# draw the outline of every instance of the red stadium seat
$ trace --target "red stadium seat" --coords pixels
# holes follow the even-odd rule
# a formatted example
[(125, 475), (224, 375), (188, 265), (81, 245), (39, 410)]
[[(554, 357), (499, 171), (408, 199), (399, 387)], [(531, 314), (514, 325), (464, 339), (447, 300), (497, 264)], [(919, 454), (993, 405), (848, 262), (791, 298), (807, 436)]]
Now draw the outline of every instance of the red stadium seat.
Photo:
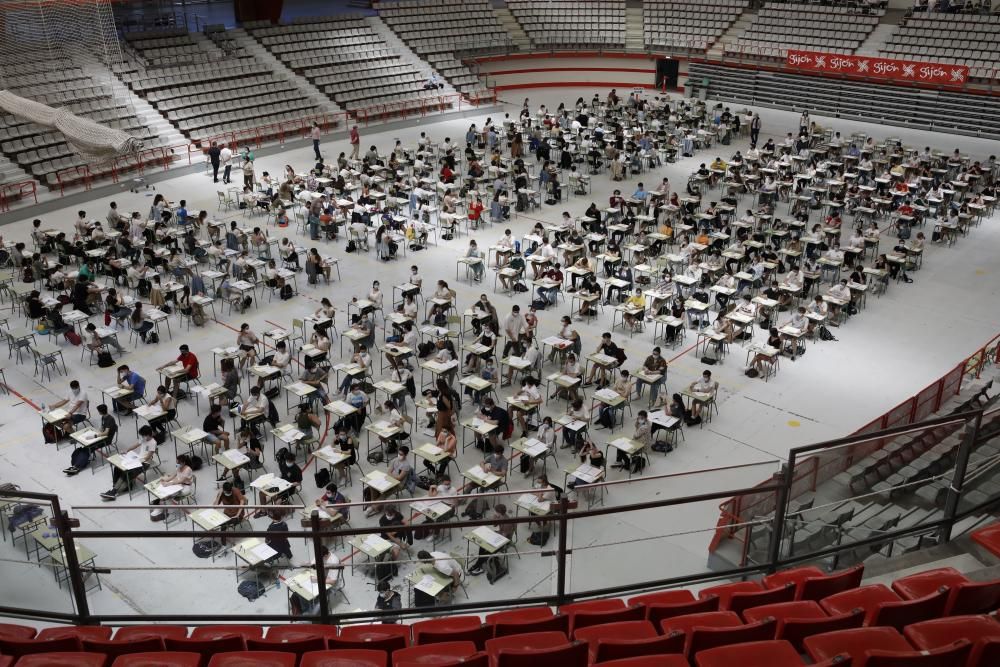
[(699, 592), (699, 599), (705, 599), (714, 595), (719, 598), (719, 609), (724, 611), (729, 609), (728, 604), (733, 594), (740, 593), (752, 593), (764, 590), (762, 586), (758, 582), (748, 581), (725, 584), (715, 586), (704, 589)]
[(785, 583), (794, 583), (796, 587), (796, 600), (811, 600), (818, 601), (833, 594), (859, 587), (864, 571), (864, 565), (859, 565), (848, 569), (830, 574), (826, 574), (814, 567), (803, 567), (776, 573), (764, 578), (765, 587), (773, 588)]
[(115, 659), (111, 667), (199, 667), (203, 658), (199, 653), (163, 651), (165, 652), (158, 652), (122, 655)]
[(865, 653), (870, 650), (891, 651), (910, 651), (914, 649), (896, 629), (888, 627), (867, 627), (831, 632), (807, 637), (803, 642), (807, 653), (814, 662), (829, 660), (840, 654), (851, 655), (853, 667), (864, 665)]
[(871, 650), (866, 652), (867, 659), (863, 662), (864, 667), (955, 667), (965, 664), (973, 645), (967, 640), (959, 640), (948, 646), (928, 651), (893, 651)]
[(616, 622), (585, 627), (575, 630), (573, 636), (575, 640), (587, 642), (589, 647), (592, 663), (596, 655), (598, 641), (602, 638), (606, 640), (612, 639), (625, 641), (636, 640), (643, 640), (659, 636), (655, 627), (649, 621), (641, 620)]
[(797, 652), (790, 643), (779, 640), (761, 641), (744, 643), (728, 646), (721, 646), (701, 651), (695, 655), (695, 664), (699, 667), (732, 667), (737, 664), (741, 667), (801, 667), (803, 663)]
[(620, 659), (601, 663), (601, 667), (690, 667), (686, 658), (682, 655), (653, 655), (649, 656), (643, 656)]
[(665, 619), (660, 624), (661, 634), (668, 635), (674, 632), (688, 633), (695, 627), (736, 627), (744, 625), (738, 615), (729, 611), (716, 611), (693, 614)]
[(494, 630), (492, 626), (483, 624), (479, 616), (456, 616), (428, 620), (415, 623), (410, 626), (414, 645), (423, 645), (443, 642), (466, 641), (472, 641), (480, 651), (484, 649), (486, 640), (492, 638)]
[(13, 667), (14, 662), (15, 658), (8, 656), (0, 656), (0, 667)]
[(81, 640), (87, 639), (98, 640), (109, 640), (112, 635), (112, 628), (105, 626), (66, 626), (62, 627), (45, 628), (38, 633), (35, 638), (38, 640), (44, 640), (61, 638), (66, 637), (75, 637)]
[(84, 639), (81, 646), (85, 652), (100, 653), (106, 655), (110, 664), (117, 656), (138, 653), (149, 653), (163, 650), (163, 640), (151, 637), (132, 641), (109, 641)]
[(495, 638), (486, 641), (486, 651), (491, 665), (495, 665), (499, 651), (506, 649), (545, 649), (559, 647), (570, 644), (564, 632), (555, 631), (545, 631), (541, 632), (526, 633)]
[(528, 623), (536, 621), (541, 621), (554, 616), (554, 612), (549, 606), (535, 606), (508, 610), (487, 614), (484, 618), (484, 622), (489, 625), (495, 625), (499, 623)]
[(340, 650), (331, 650), (308, 653), (302, 657), (299, 667), (386, 667), (389, 663), (388, 655), (385, 651), (362, 649), (344, 649)]
[(163, 640), (167, 638), (180, 639), (188, 638), (188, 628), (184, 626), (158, 625), (137, 625), (129, 626), (119, 627), (114, 636), (114, 641), (128, 641), (153, 637), (159, 638)]
[[(434, 663), (433, 667), (489, 667), (490, 663), (488, 657), (485, 652), (478, 652), (470, 656), (456, 659), (445, 659), (439, 662)], [(429, 665), (419, 665), (416, 663), (408, 663), (403, 667), (414, 667), (415, 664), (418, 667), (432, 667)], [(395, 667), (397, 663), (393, 663)]]
[(575, 642), (564, 646), (545, 649), (503, 649), (498, 652), (496, 666), (498, 667), (588, 667), (588, 645), (583, 642)]
[(764, 605), (745, 610), (742, 614), (744, 622), (753, 622), (769, 618), (774, 618), (780, 626), (784, 621), (801, 619), (808, 620), (828, 619), (828, 615), (818, 603), (811, 601), (795, 601)]
[(338, 627), (334, 625), (314, 624), (290, 624), (286, 625), (275, 625), (268, 628), (265, 637), (266, 640), (286, 641), (296, 641), (318, 637), (324, 638), (337, 637), (339, 633)]
[(735, 593), (730, 596), (728, 603), (728, 609), (739, 614), (745, 610), (760, 606), (793, 601), (795, 597), (795, 585), (790, 583), (785, 586), (761, 591)]
[(235, 652), (216, 653), (211, 659), (207, 667), (295, 667), (298, 660), (296, 654), (274, 651), (239, 651)]
[(580, 611), (571, 615), (570, 630), (574, 634), (576, 630), (596, 625), (622, 622), (643, 620), (645, 616), (645, 609), (641, 607), (627, 607), (616, 610), (602, 611)]
[(594, 659), (594, 663), (603, 663), (629, 657), (635, 657), (652, 655), (683, 654), (686, 637), (683, 633), (674, 633), (670, 635), (660, 635), (645, 639), (624, 640), (608, 639), (599, 639)]
[(689, 602), (667, 603), (648, 603), (645, 608), (646, 614), (645, 618), (658, 627), (662, 621), (673, 617), (718, 611), (720, 599), (716, 596), (709, 597)]
[[(942, 589), (925, 597), (912, 600), (905, 600), (896, 602), (890, 601), (879, 603), (870, 609), (866, 609), (866, 619), (865, 624), (871, 626), (889, 626), (901, 629), (909, 624), (942, 616), (948, 599), (948, 588)], [(843, 612), (843, 609), (835, 610), (828, 608), (833, 614), (837, 611)]]
[(981, 662), (981, 654), (990, 642), (1000, 643), (1000, 625), (995, 618), (987, 616), (953, 616), (915, 623), (906, 627), (903, 632), (905, 638), (917, 649), (930, 650), (947, 646), (957, 639), (966, 639), (974, 644), (967, 663), (967, 667), (974, 667)]
[(392, 656), (393, 667), (418, 667), (422, 665), (439, 665), (452, 663), (473, 656), (478, 650), (472, 641), (455, 641), (413, 646), (395, 651)]
[(383, 651), (389, 654), (396, 650), (405, 648), (409, 645), (410, 629), (409, 625), (381, 624), (368, 624), (342, 627), (339, 637), (327, 639), (329, 649), (366, 649)]
[(903, 600), (886, 586), (881, 584), (874, 584), (839, 593), (820, 601), (820, 605), (828, 614), (842, 614), (857, 609), (863, 609), (866, 614), (865, 621), (866, 625), (871, 625), (870, 621), (875, 617), (880, 606), (887, 603), (897, 603)]
[(980, 582), (971, 582), (954, 568), (941, 568), (916, 574), (894, 581), (892, 585), (893, 590), (905, 599), (914, 599), (926, 596), (942, 587), (948, 587), (950, 591), (944, 614), (949, 615), (957, 615), (983, 613), (995, 610), (1000, 604), (1000, 580)]
[(827, 576), (826, 573), (821, 569), (815, 566), (803, 566), (799, 567), (785, 569), (766, 576), (762, 579), (762, 583), (765, 588), (778, 588), (790, 583), (798, 586), (807, 579)]
[(325, 650), (327, 647), (327, 639), (319, 636), (304, 639), (292, 640), (268, 639), (246, 639), (247, 651), (274, 651), (292, 653), (298, 656), (308, 652)]
[(494, 631), (494, 637), (501, 638), (499, 637), (511, 636), (529, 632), (538, 632), (549, 631), (560, 632), (568, 636), (570, 624), (570, 620), (569, 616), (558, 614), (545, 619), (532, 622), (498, 622), (493, 625)]
[(718, 628), (694, 627), (688, 635), (685, 647), (685, 653), (690, 659), (700, 651), (719, 646), (771, 640), (775, 637), (776, 622), (772, 618), (731, 628)]
[(12, 656), (16, 657), (38, 653), (61, 652), (76, 652), (81, 650), (80, 640), (75, 637), (64, 637), (59, 639), (46, 640), (26, 639), (22, 640), (12, 639), (0, 639), (0, 655)]
[(776, 638), (788, 641), (798, 650), (803, 651), (803, 640), (812, 635), (841, 630), (859, 628), (863, 626), (864, 618), (864, 611), (859, 609), (844, 614), (834, 615), (821, 619), (787, 619), (778, 623)]
[(37, 635), (37, 630), (33, 627), (16, 624), (12, 624), (0, 623), (0, 639), (32, 639)]
[(29, 655), (19, 658), (16, 664), (21, 667), (104, 667), (107, 660), (106, 656), (98, 653), (76, 652), (50, 652)]
[[(634, 620), (630, 618), (616, 618), (613, 614), (627, 609), (623, 599), (599, 599), (567, 604), (559, 608), (559, 613), (569, 617), (569, 629), (567, 633), (571, 635), (576, 626), (576, 616), (583, 614), (592, 616), (603, 614), (611, 614), (610, 620), (598, 622), (614, 622), (622, 620)], [(589, 626), (597, 623), (584, 622)]]
[(263, 639), (263, 626), (257, 625), (234, 625), (225, 625), (203, 626), (194, 628), (190, 634), (191, 639), (207, 640), (218, 639), (223, 637), (238, 636), (244, 639)]
[(971, 662), (972, 658), (970, 657), (969, 667), (994, 667), (1000, 664), (1000, 640), (987, 640), (974, 647), (973, 652), (978, 654), (975, 663)]
[(989, 551), (996, 557), (1000, 557), (1000, 522), (998, 522), (976, 530), (970, 533), (972, 540), (976, 542)]
[(164, 638), (164, 646), (166, 651), (191, 652), (201, 654), (206, 662), (214, 653), (245, 651), (245, 639), (241, 636), (231, 635), (226, 637), (211, 640), (188, 638), (184, 639)]
[(627, 602), (628, 606), (647, 606), (653, 604), (681, 604), (694, 602), (696, 598), (689, 590), (672, 590), (656, 592), (644, 594), (629, 598)]

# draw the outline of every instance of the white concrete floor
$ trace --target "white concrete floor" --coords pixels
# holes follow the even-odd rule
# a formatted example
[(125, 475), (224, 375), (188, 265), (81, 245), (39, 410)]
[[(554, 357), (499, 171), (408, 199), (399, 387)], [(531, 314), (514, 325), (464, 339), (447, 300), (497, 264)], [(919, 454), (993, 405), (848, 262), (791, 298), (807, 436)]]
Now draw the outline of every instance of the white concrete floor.
[[(655, 454), (645, 476), (671, 474), (677, 476), (611, 487), (608, 505), (746, 487), (768, 478), (791, 447), (846, 435), (928, 385), (997, 333), (998, 218), (993, 216), (952, 247), (931, 246), (913, 284), (893, 284), (885, 296), (870, 299), (866, 310), (835, 332), (840, 341), (810, 344), (807, 356), (793, 363), (785, 358), (778, 376), (766, 383), (742, 375), (744, 352), (736, 345), (724, 363), (711, 369), (721, 384), (720, 415), (702, 429), (687, 430), (685, 445), (667, 456)], [(101, 613), (265, 613), (285, 610), (285, 591), (272, 589), (252, 605), (238, 595), (233, 571), (212, 571), (234, 565), (230, 554), (212, 564), (193, 557), (188, 522), (175, 523), (176, 540), (85, 539), (84, 543), (98, 554), (97, 564), (113, 571), (102, 578), (103, 590), (90, 593), (91, 610)], [(51, 403), (74, 377), (85, 386), (95, 406), (102, 388), (112, 383), (113, 371), (81, 365), (77, 349), (63, 345), (70, 376), (39, 383), (28, 364), (5, 363), (7, 384), (16, 392), (0, 397), (4, 438), (0, 442), (1, 477), (26, 489), (57, 493), (85, 529), (159, 529), (142, 509), (126, 510), (146, 498), (102, 504), (97, 494), (109, 486), (108, 468), (66, 479), (60, 471), (68, 464), (69, 448), (43, 444), (33, 404)], [(323, 295), (343, 310), (352, 295), (363, 295), (376, 277), (389, 294), (417, 263), (427, 285), (442, 277), (457, 289), (460, 309), (485, 291), (504, 318), (513, 299), (492, 293), (490, 273), (481, 286), (454, 280), (455, 260), (469, 242), (465, 235), (386, 265), (376, 260), (373, 253), (345, 255), (342, 244), (319, 243), (340, 258), (343, 280), (312, 288), (300, 280), (301, 295), (288, 302), (262, 300), (243, 317), (226, 318), (189, 333), (173, 323), (173, 339), (129, 351), (123, 360), (155, 383), (156, 367), (175, 357), (178, 344), (188, 342), (210, 375), (211, 347), (233, 343), (239, 322), (247, 320), (258, 333), (313, 311)], [(568, 582), (572, 591), (703, 571), (720, 502), (706, 502), (671, 510), (647, 511), (584, 520), (572, 530), (571, 543), (576, 549)], [(0, 548), (0, 576), (6, 605), (65, 610), (71, 604), (46, 571), (24, 563), (24, 548), (13, 549), (9, 541)], [(533, 554), (522, 528), (519, 559), (513, 559), (511, 575), (491, 587), (484, 577), (472, 578), (467, 589), (472, 600), (523, 597), (553, 591), (553, 560)], [(855, 131), (898, 137), (905, 143), (985, 157), (1000, 152), (996, 142), (818, 118), (848, 136)], [(156, 187), (171, 200), (187, 199), (189, 210), (205, 209), (223, 219), (243, 219), (242, 211), (217, 212), (216, 187), (205, 173), (176, 177)], [(577, 216), (593, 201), (606, 201), (614, 186), (631, 193), (638, 178), (616, 185), (603, 176), (594, 178), (593, 193), (510, 220), (516, 238), (540, 220), (554, 221), (564, 209)], [(447, 136), (460, 140), (469, 124), (486, 118), (425, 123), (411, 130), (363, 134), (362, 143), (388, 149), (397, 137), (411, 146), (422, 129), (438, 141)], [(749, 147), (743, 138), (641, 176), (649, 187), (665, 176), (679, 189), (699, 163)], [(672, 392), (694, 380), (704, 367), (686, 346), (666, 355), (671, 359), (667, 387)], [(148, 210), (153, 190), (97, 197), (83, 208), (93, 217), (103, 218), (113, 198), (121, 211)], [(257, 171), (280, 173), (286, 163), (305, 170), (311, 163), (311, 146), (258, 158)], [(375, 597), (370, 577), (348, 575), (349, 604), (340, 602), (339, 611), (370, 608)], [(593, 95), (592, 88), (527, 92), (532, 108)], [(763, 135), (781, 137), (796, 122), (796, 114), (763, 109)], [(588, 352), (610, 325), (610, 310), (594, 323), (576, 323)], [(651, 330), (623, 342), (631, 367), (638, 365), (650, 349)], [(44, 215), (44, 226), (70, 230), (78, 206)], [(28, 239), (32, 211), (26, 209), (24, 219), (1, 229), (4, 240)], [(198, 501), (211, 502), (216, 487), (211, 465), (199, 472)], [(541, 337), (553, 334), (568, 305), (540, 314)], [(190, 402), (180, 403), (180, 422), (201, 425)], [(487, 247), (503, 234), (501, 226), (473, 235)], [(129, 417), (122, 424), (121, 444), (131, 444), (135, 431)], [(465, 541), (458, 535), (443, 547), (465, 554)], [(308, 471), (305, 486), (307, 503), (319, 495)], [(294, 542), (296, 563), (310, 557), (300, 540)], [(459, 459), (463, 469), (477, 461), (472, 447)], [(525, 95), (508, 92), (513, 116)], [(335, 156), (347, 143), (324, 145), (324, 154)], [(527, 481), (515, 472), (510, 488), (523, 488)], [(345, 494), (360, 500), (358, 478)], [(563, 401), (552, 401), (544, 412), (562, 411)], [(696, 471), (741, 465), (748, 467), (712, 472)], [(361, 512), (354, 511), (354, 527), (363, 526)], [(608, 432), (593, 431), (602, 447)], [(516, 300), (525, 309), (529, 298), (521, 293)], [(168, 442), (164, 458), (169, 463), (173, 451)], [(552, 480), (563, 478), (550, 463)], [(415, 434), (415, 445), (430, 440)], [(403, 578), (393, 582), (405, 591)]]

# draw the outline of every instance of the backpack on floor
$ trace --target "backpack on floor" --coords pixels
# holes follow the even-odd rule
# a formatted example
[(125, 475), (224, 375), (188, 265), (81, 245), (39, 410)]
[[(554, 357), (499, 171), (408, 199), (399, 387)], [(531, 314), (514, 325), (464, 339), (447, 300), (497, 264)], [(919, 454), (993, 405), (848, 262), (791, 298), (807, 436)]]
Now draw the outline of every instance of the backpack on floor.
[(251, 602), (262, 596), (266, 590), (265, 587), (255, 580), (247, 580), (239, 583), (237, 590), (239, 594)]
[(76, 331), (71, 330), (64, 332), (64, 338), (74, 346), (78, 346), (82, 344), (82, 340), (79, 334)]
[(294, 294), (292, 286), (290, 284), (286, 284), (282, 286), (280, 293), (280, 298), (283, 300), (288, 300), (292, 298)]
[(158, 333), (152, 332), (148, 334), (145, 342), (150, 345), (159, 343)]
[(819, 336), (820, 340), (825, 341), (836, 341), (838, 340), (832, 333), (825, 325), (821, 325), (819, 329)]
[(508, 572), (508, 568), (505, 562), (506, 558), (490, 558), (487, 562), (484, 569), (488, 580), (491, 585), (505, 576)]
[(91, 457), (91, 453), (89, 449), (84, 447), (80, 447), (73, 450), (71, 454), (70, 462), (73, 467), (79, 470), (86, 468), (90, 461)]
[(102, 368), (107, 368), (115, 365), (114, 359), (110, 352), (106, 351), (102, 351), (98, 353), (97, 360), (97, 365)]

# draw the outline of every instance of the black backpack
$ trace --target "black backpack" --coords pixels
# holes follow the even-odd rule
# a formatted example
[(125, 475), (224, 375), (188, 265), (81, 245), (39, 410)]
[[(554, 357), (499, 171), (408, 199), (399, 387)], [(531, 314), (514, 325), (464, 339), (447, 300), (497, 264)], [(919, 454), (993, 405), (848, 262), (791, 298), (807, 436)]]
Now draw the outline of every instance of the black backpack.
[(345, 248), (345, 252), (350, 253), (354, 252), (358, 249), (354, 240), (349, 240)]
[(820, 340), (825, 341), (836, 341), (838, 340), (832, 333), (825, 325), (821, 325), (819, 329), (819, 336)]
[(106, 351), (102, 351), (98, 353), (97, 361), (97, 365), (102, 368), (107, 368), (115, 365), (114, 359), (110, 352)]
[(91, 457), (90, 450), (84, 447), (74, 449), (71, 455), (70, 461), (72, 466), (78, 470), (86, 468), (90, 461)]
[(265, 587), (255, 580), (246, 580), (241, 582), (240, 582), (237, 589), (239, 594), (244, 597), (249, 601), (253, 601), (262, 596), (266, 590)]
[(286, 284), (282, 286), (280, 293), (280, 298), (283, 300), (288, 300), (292, 298), (294, 294), (291, 284)]

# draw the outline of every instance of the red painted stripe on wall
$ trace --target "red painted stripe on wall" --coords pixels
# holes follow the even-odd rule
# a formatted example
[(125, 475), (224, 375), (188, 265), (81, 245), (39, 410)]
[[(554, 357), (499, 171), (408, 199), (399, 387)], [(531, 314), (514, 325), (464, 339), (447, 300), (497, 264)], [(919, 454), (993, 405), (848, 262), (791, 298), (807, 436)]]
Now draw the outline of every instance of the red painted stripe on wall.
[(653, 89), (655, 88), (654, 84), (629, 82), (583, 81), (556, 81), (552, 82), (529, 82), (506, 85), (498, 85), (494, 88), (499, 91), (528, 88), (569, 87), (577, 87), (622, 88), (639, 87)]
[(488, 71), (482, 72), (488, 76), (510, 75), (515, 74), (546, 72), (590, 71), (601, 72), (623, 72), (649, 74), (656, 72), (655, 68), (651, 67), (647, 69), (612, 67), (550, 67), (546, 68), (532, 68), (505, 70)]

